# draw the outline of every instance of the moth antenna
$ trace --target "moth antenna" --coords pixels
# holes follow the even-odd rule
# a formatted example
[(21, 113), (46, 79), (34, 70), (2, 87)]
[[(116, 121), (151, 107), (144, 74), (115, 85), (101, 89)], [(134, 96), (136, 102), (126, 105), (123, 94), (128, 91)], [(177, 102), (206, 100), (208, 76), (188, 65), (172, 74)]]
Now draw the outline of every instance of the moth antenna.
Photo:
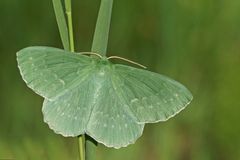
[(111, 59), (120, 59), (124, 61), (128, 62), (141, 67), (145, 69), (147, 68), (147, 67), (143, 65), (138, 63), (125, 58), (117, 56), (111, 56), (107, 58), (108, 60)]
[(87, 55), (93, 55), (97, 56), (101, 58), (103, 58), (100, 54), (93, 52), (81, 52), (78, 54)]

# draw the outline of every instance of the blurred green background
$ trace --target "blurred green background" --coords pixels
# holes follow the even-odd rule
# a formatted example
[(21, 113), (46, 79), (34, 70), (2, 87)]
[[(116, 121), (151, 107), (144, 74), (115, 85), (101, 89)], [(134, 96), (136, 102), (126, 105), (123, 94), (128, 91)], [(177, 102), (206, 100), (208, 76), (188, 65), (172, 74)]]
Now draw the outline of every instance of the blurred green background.
[[(106, 148), (99, 144), (97, 155), (97, 160), (227, 160), (235, 160), (240, 159), (240, 43), (240, 0), (234, 0), (115, 0), (111, 28), (108, 55), (114, 54), (134, 60), (147, 66), (150, 70), (167, 75), (186, 85), (194, 95), (194, 100), (186, 109), (174, 118), (166, 122), (147, 125), (141, 138), (133, 145), (118, 150)], [(32, 0), (0, 0), (0, 77), (0, 159), (12, 158), (18, 160), (77, 160), (77, 140), (73, 138), (64, 138), (53, 133), (43, 121), (41, 107), (43, 99), (27, 88), (20, 76), (16, 62), (16, 52), (25, 47), (35, 45), (44, 45), (62, 48), (51, 0), (36, 1)], [(91, 43), (100, 0), (73, 0), (74, 10), (74, 20), (75, 42), (78, 51), (90, 51)]]

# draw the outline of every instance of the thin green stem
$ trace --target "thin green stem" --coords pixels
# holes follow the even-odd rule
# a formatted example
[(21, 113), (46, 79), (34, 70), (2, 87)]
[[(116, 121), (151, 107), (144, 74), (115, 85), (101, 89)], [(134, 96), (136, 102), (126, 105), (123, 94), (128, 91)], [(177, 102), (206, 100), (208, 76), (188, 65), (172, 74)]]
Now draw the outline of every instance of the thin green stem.
[(72, 17), (72, 11), (71, 0), (65, 0), (65, 5), (67, 18), (68, 24), (69, 37), (70, 45), (70, 49), (73, 53), (74, 51), (74, 39), (73, 32)]
[(81, 160), (85, 160), (85, 135), (81, 135), (79, 136), (78, 137), (79, 151), (79, 159)]

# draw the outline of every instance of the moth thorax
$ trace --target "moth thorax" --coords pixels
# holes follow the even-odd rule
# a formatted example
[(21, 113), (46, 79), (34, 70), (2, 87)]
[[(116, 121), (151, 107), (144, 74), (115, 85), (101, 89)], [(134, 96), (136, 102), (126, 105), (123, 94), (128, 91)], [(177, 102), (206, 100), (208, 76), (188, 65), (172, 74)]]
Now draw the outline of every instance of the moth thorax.
[(111, 65), (111, 62), (106, 58), (108, 57), (102, 57), (99, 62), (100, 65), (109, 66)]

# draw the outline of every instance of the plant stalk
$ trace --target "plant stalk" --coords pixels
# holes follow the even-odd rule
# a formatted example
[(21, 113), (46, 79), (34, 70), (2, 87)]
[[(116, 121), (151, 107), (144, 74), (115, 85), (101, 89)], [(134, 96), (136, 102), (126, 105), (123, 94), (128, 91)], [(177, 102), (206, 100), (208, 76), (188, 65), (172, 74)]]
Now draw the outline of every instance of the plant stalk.
[(70, 45), (69, 43), (70, 47), (70, 51), (74, 52), (74, 39), (73, 32), (72, 17), (72, 11), (71, 0), (65, 0), (65, 5), (67, 18), (68, 24), (69, 39), (70, 43), (69, 41)]
[(79, 151), (79, 159), (81, 160), (85, 160), (85, 135), (81, 135), (79, 136), (78, 137)]

